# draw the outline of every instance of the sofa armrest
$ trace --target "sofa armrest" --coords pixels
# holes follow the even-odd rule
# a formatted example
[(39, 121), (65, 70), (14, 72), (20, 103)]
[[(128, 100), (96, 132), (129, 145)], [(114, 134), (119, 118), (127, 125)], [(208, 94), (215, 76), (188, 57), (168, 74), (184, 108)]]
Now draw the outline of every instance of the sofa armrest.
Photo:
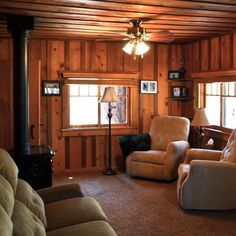
[(234, 163), (216, 161), (198, 160), (193, 160), (190, 164), (188, 173), (186, 177), (183, 181), (181, 185), (177, 187), (179, 194), (179, 201), (182, 208), (187, 209), (201, 209), (224, 210), (231, 209), (235, 208), (236, 204), (236, 190), (232, 187), (236, 185), (236, 164)]
[(185, 158), (184, 163), (188, 164), (193, 160), (206, 160), (219, 161), (222, 154), (222, 151), (215, 150), (203, 149), (192, 148), (192, 149), (187, 150)]
[(53, 202), (70, 198), (78, 197), (82, 197), (84, 196), (78, 183), (71, 183), (69, 184), (58, 185), (56, 186), (50, 187), (37, 190), (37, 192), (41, 197), (43, 200), (45, 204)]
[(167, 154), (166, 158), (164, 172), (165, 170), (165, 176), (169, 175), (169, 179), (173, 179), (173, 176), (177, 177), (177, 171), (179, 164), (183, 162), (185, 157), (185, 154), (187, 150), (189, 147), (189, 143), (186, 141), (174, 141), (169, 144), (167, 148)]

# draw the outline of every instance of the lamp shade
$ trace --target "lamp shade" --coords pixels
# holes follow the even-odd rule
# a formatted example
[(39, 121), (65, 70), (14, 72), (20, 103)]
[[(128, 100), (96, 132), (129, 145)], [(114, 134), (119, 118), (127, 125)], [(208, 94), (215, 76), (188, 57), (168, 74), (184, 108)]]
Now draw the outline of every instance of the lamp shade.
[(115, 92), (115, 89), (112, 87), (106, 87), (103, 94), (102, 98), (101, 98), (100, 102), (108, 103), (115, 102), (119, 102), (119, 98), (117, 96)]
[(131, 41), (127, 42), (129, 43), (125, 43), (127, 44), (122, 48), (124, 52), (125, 52), (130, 55), (131, 55), (132, 51), (134, 47), (134, 43), (133, 45)]
[(142, 39), (138, 39), (136, 38), (134, 39), (133, 39), (126, 43), (126, 45), (122, 48), (124, 52), (125, 52), (130, 55), (132, 54), (132, 52), (136, 55), (141, 55), (141, 56), (147, 52), (150, 48)]
[(135, 54), (138, 55), (142, 55), (146, 53), (150, 48), (145, 42), (141, 41), (142, 42), (139, 42), (136, 46)]
[(205, 108), (197, 108), (195, 111), (194, 117), (191, 123), (192, 126), (198, 126), (198, 127), (210, 125), (210, 123), (206, 115)]

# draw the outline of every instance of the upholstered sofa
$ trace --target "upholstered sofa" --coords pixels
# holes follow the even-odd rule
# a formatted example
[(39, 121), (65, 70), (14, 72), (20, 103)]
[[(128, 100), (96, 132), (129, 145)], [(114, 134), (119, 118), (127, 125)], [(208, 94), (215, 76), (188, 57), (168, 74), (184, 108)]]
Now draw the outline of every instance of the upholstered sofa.
[(11, 235), (28, 236), (28, 235), (35, 236), (47, 235), (52, 236), (69, 236), (78, 235), (91, 236), (95, 235), (104, 236), (112, 236), (116, 234), (108, 222), (108, 220), (100, 206), (94, 198), (88, 197), (84, 197), (78, 184), (74, 183), (73, 184), (61, 185), (36, 191), (34, 191), (28, 183), (23, 180), (18, 178), (18, 168), (8, 152), (0, 148), (0, 235), (5, 236)]

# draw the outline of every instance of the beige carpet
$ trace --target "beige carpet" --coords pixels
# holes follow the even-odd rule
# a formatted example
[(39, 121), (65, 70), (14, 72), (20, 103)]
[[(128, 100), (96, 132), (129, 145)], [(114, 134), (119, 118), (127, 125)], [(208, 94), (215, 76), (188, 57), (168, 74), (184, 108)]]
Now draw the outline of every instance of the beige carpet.
[(78, 175), (73, 175), (73, 180), (68, 179), (69, 175), (59, 176), (54, 176), (53, 184), (59, 184), (72, 181), (79, 181), (84, 195), (94, 197), (101, 205), (104, 211), (108, 217), (113, 228), (119, 236), (187, 236), (191, 235), (210, 236), (236, 236), (236, 211), (184, 211), (178, 206), (176, 194), (176, 182), (168, 183), (163, 183), (154, 181), (132, 178), (123, 173), (113, 176), (105, 176), (99, 172), (93, 172), (91, 173), (82, 173)]

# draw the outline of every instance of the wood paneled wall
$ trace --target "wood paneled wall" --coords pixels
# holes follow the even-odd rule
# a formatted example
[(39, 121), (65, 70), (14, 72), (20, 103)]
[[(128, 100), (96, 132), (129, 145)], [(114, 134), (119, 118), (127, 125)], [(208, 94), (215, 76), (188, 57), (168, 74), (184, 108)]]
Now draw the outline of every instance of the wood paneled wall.
[[(41, 80), (58, 80), (57, 69), (74, 70), (85, 72), (140, 72), (140, 80), (158, 80), (158, 94), (138, 94), (137, 101), (139, 108), (136, 115), (138, 122), (137, 132), (144, 133), (149, 131), (151, 121), (154, 116), (159, 115), (168, 114), (168, 82), (167, 80), (168, 70), (179, 68), (180, 63), (180, 59), (185, 53), (183, 45), (151, 44), (151, 48), (149, 52), (145, 54), (143, 59), (138, 58), (134, 61), (133, 57), (122, 52), (123, 42), (97, 42), (91, 41), (69, 40), (31, 39), (29, 43), (29, 77), (30, 99), (30, 126), (34, 125), (33, 137), (30, 136), (30, 144), (41, 145), (47, 144), (52, 146), (57, 152), (53, 162), (55, 172), (73, 172), (78, 171), (104, 168), (107, 149), (107, 136), (93, 136), (63, 137), (61, 132), (62, 126), (62, 97), (51, 97), (41, 96)], [(13, 126), (12, 61), (12, 39), (0, 39), (0, 142), (0, 146), (9, 150), (13, 148)], [(124, 161), (118, 143), (118, 136), (113, 135), (112, 139), (113, 149), (113, 164), (119, 168), (122, 168)], [(176, 107), (173, 109), (180, 109)]]

